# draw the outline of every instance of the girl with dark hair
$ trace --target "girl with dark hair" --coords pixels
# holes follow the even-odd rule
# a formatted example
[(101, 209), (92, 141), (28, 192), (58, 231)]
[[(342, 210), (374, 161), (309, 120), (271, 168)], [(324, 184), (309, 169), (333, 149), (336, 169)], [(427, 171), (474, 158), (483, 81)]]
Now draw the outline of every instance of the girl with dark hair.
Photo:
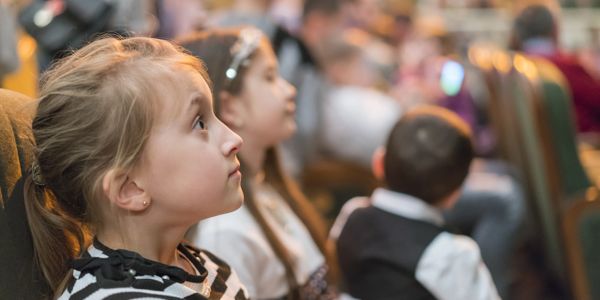
[(179, 40), (180, 44), (206, 62), (209, 75), (212, 79), (216, 110), (219, 117), (244, 139), (245, 145), (240, 154), (243, 175), (242, 184), (246, 204), (238, 211), (202, 222), (189, 235), (195, 244), (210, 249), (226, 259), (238, 273), (253, 299), (329, 299), (334, 297), (327, 280), (326, 239), (323, 223), (317, 212), (294, 185), (282, 170), (278, 155), (277, 145), (296, 131), (294, 95), (296, 89), (279, 75), (276, 57), (268, 40), (257, 28), (248, 28), (205, 31)]

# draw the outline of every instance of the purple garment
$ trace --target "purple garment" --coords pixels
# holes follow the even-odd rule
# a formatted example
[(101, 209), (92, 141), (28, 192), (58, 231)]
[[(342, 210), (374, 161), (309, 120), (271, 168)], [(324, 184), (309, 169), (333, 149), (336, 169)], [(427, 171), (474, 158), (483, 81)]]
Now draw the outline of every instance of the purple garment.
[(479, 156), (487, 157), (492, 155), (496, 145), (494, 136), (489, 126), (480, 120), (484, 119), (486, 118), (480, 118), (472, 97), (468, 90), (463, 86), (459, 92), (459, 93), (453, 96), (445, 96), (442, 100), (438, 101), (439, 105), (452, 111), (459, 115), (470, 127), (473, 135), (474, 145), (476, 152)]

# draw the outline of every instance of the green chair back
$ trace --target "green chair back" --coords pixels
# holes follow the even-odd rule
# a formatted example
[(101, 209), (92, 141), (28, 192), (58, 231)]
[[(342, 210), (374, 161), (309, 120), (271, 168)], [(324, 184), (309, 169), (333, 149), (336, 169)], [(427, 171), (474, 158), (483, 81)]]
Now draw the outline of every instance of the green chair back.
[(565, 213), (563, 227), (571, 281), (575, 298), (579, 300), (600, 300), (600, 253), (600, 200), (597, 188), (589, 188), (587, 193), (572, 198), (569, 207)]
[(592, 185), (583, 167), (579, 157), (575, 136), (576, 132), (571, 96), (567, 83), (564, 77), (556, 67), (546, 60), (537, 58), (533, 60), (540, 74), (540, 81), (539, 86), (541, 97), (542, 112), (546, 126), (550, 136), (554, 157), (552, 161), (556, 163), (560, 176), (560, 183), (564, 199), (569, 199), (575, 195), (583, 192)]

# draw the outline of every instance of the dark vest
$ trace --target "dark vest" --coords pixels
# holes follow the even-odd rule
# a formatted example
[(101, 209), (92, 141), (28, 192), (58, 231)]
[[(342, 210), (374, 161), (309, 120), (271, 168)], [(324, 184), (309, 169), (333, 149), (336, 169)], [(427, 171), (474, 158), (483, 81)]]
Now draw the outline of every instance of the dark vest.
[(370, 206), (358, 209), (351, 214), (339, 237), (337, 244), (339, 262), (344, 278), (344, 283), (347, 291), (354, 297), (367, 300), (418, 299), (436, 299), (433, 295), (417, 281), (415, 275), (418, 262), (425, 250), (437, 235), (444, 231), (443, 228), (427, 222), (405, 218), (382, 210), (375, 207)]

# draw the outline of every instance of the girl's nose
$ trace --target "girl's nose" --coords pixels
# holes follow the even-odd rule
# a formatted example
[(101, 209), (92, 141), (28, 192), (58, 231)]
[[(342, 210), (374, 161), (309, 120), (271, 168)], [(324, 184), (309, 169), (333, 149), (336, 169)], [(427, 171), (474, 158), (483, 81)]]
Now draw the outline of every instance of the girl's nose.
[(282, 83), (285, 90), (288, 98), (295, 99), (297, 92), (296, 88), (290, 83), (286, 80), (282, 78)]
[(234, 132), (228, 127), (224, 124), (223, 123), (223, 127), (225, 128), (225, 133), (226, 137), (224, 142), (222, 146), (222, 151), (225, 156), (229, 156), (237, 154), (240, 150), (243, 144), (243, 141), (241, 137)]

